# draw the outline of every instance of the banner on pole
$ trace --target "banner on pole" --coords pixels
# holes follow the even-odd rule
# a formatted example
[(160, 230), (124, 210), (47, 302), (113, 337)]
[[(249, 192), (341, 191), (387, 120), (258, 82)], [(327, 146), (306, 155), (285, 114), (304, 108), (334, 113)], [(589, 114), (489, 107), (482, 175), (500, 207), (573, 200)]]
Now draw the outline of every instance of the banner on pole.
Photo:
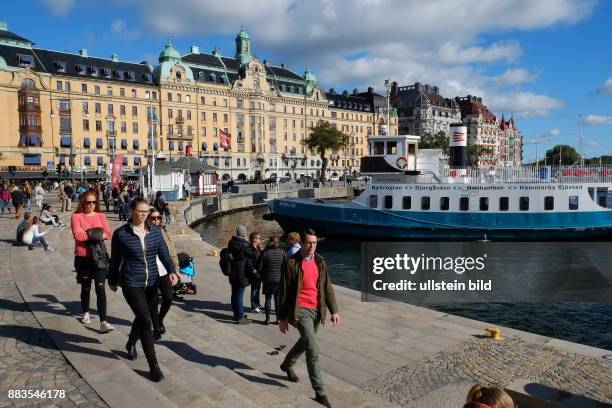
[(115, 187), (119, 189), (119, 184), (121, 180), (123, 173), (123, 156), (119, 155), (114, 158), (113, 163), (112, 176), (111, 174), (112, 187), (115, 188)]

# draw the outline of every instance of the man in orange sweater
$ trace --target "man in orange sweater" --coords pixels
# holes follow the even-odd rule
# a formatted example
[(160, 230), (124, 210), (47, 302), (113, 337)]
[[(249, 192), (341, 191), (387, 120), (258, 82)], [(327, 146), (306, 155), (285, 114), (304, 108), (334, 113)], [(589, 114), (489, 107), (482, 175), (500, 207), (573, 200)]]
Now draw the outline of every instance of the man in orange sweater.
[(325, 322), (327, 308), (331, 314), (330, 319), (335, 327), (339, 322), (339, 316), (333, 288), (324, 258), (315, 253), (317, 244), (317, 235), (312, 229), (307, 229), (302, 235), (302, 242), (301, 255), (286, 260), (281, 271), (281, 284), (279, 314), (278, 318), (280, 331), (285, 334), (289, 331), (289, 322), (296, 327), (300, 334), (300, 338), (288, 353), (280, 367), (287, 375), (289, 381), (295, 382), (300, 381), (292, 368), (301, 355), (305, 352), (308, 372), (311, 383), (316, 395), (315, 400), (325, 407), (332, 407), (325, 393), (318, 358), (318, 346), (316, 340), (316, 334), (320, 324)]

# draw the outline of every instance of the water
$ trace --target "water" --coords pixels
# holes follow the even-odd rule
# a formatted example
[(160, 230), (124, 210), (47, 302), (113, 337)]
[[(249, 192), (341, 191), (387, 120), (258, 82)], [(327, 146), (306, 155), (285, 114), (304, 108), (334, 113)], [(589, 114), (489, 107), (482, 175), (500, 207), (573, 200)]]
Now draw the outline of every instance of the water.
[[(602, 303), (587, 303), (567, 302), (545, 303), (464, 303), (445, 306), (435, 306), (437, 310), (477, 320), (484, 321), (530, 332), (610, 350), (612, 345), (612, 302)], [(262, 215), (268, 212), (267, 208), (260, 208), (226, 215), (203, 223), (195, 228), (206, 241), (218, 247), (225, 247), (238, 224), (245, 224), (249, 232), (258, 231), (264, 240), (275, 234), (283, 235), (283, 230), (276, 222), (263, 220)], [(327, 238), (320, 242), (317, 251), (326, 258), (334, 284), (359, 290), (361, 282), (360, 264), (361, 260), (360, 242)]]

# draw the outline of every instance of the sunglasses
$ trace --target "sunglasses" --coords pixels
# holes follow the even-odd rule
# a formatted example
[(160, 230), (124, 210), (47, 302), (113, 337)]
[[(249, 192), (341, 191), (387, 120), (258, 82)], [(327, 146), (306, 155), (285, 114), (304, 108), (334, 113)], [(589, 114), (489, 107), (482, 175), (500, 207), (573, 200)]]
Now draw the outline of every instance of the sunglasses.
[(150, 218), (150, 220), (154, 221), (158, 220), (162, 220), (162, 217), (158, 216), (153, 216), (148, 218)]
[(96, 201), (86, 201), (86, 204), (89, 205), (94, 205), (98, 202)]

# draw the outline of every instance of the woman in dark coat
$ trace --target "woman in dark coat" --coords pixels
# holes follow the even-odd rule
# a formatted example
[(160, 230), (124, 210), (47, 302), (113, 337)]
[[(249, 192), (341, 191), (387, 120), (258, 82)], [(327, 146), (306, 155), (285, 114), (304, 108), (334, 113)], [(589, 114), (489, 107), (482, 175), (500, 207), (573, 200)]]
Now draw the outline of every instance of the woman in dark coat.
[(263, 285), (263, 293), (265, 296), (265, 306), (264, 306), (266, 318), (263, 324), (268, 325), (269, 323), (271, 304), (271, 299), (274, 298), (275, 313), (278, 317), (278, 308), (279, 294), (281, 275), (281, 267), (286, 258), (284, 250), (280, 246), (280, 240), (278, 236), (271, 236), (264, 251), (260, 254), (257, 265), (257, 270), (259, 271)]

